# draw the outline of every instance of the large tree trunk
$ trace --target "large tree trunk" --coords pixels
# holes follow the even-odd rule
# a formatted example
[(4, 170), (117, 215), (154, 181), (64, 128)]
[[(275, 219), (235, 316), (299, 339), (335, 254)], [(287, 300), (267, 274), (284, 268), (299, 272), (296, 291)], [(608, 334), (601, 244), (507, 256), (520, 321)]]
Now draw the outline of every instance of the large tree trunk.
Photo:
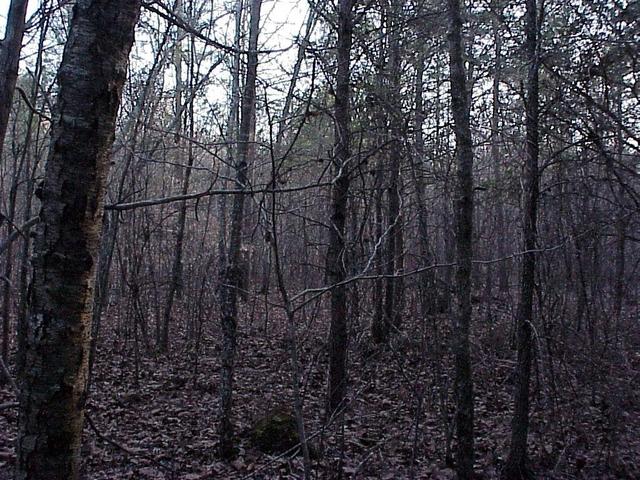
[(453, 347), (455, 359), (456, 428), (457, 438), (456, 467), (458, 480), (467, 480), (473, 478), (474, 446), (474, 420), (473, 387), (470, 356), (469, 333), (472, 314), (471, 294), (472, 290), (471, 273), (472, 269), (473, 209), (473, 151), (470, 124), (470, 110), (463, 54), (461, 0), (449, 0), (450, 29), (449, 39), (451, 97), (451, 106), (457, 150), (457, 193), (455, 218), (456, 228), (456, 307), (454, 315)]
[(526, 90), (526, 130), (525, 163), (523, 185), (523, 233), (525, 253), (523, 259), (520, 283), (520, 300), (517, 312), (517, 354), (514, 416), (512, 422), (511, 443), (508, 458), (502, 473), (504, 480), (515, 480), (532, 477), (527, 468), (527, 440), (529, 425), (529, 390), (532, 355), (531, 334), (536, 258), (534, 250), (536, 246), (537, 210), (539, 191), (538, 165), (539, 147), (539, 78), (537, 0), (526, 0), (525, 44), (528, 66), (528, 72)]
[[(230, 221), (230, 234), (229, 247), (225, 266), (221, 273), (219, 289), (219, 296), (221, 311), (222, 345), (221, 361), (222, 365), (220, 395), (220, 403), (221, 413), (219, 430), (220, 436), (220, 453), (225, 459), (234, 455), (233, 440), (232, 407), (233, 382), (237, 336), (237, 298), (241, 272), (240, 267), (245, 194), (239, 194), (234, 197)], [(252, 0), (251, 9), (247, 70), (241, 108), (241, 119), (238, 142), (238, 155), (236, 167), (236, 189), (243, 190), (247, 188), (251, 132), (255, 113), (254, 106), (256, 98), (256, 82), (258, 62), (258, 40), (261, 0)]]
[[(337, 65), (335, 96), (335, 144), (333, 160), (333, 171), (334, 179), (331, 194), (331, 223), (326, 264), (327, 279), (330, 285), (339, 284), (345, 280), (346, 274), (344, 258), (345, 254), (345, 222), (349, 187), (350, 127), (350, 58), (352, 42), (352, 12), (354, 0), (339, 0), (338, 16)], [(347, 375), (348, 324), (347, 313), (347, 286), (337, 286), (331, 290), (331, 318), (329, 338), (329, 372), (327, 410), (328, 417), (340, 408), (346, 395)]]
[(60, 87), (45, 178), (38, 194), (42, 202), (40, 214), (41, 223), (36, 233), (29, 315), (20, 371), (20, 403), (17, 478), (21, 480), (56, 479), (73, 480), (79, 477), (80, 444), (84, 414), (85, 385), (88, 366), (93, 288), (102, 223), (103, 198), (109, 166), (109, 155), (115, 132), (115, 123), (127, 70), (128, 58), (140, 9), (140, 0), (77, 0), (58, 77)]
[(20, 55), (25, 28), (26, 15), (28, 0), (12, 0), (10, 5), (5, 33), (5, 37), (0, 44), (0, 152), (1, 152), (7, 128), (16, 84), (18, 75), (18, 70)]

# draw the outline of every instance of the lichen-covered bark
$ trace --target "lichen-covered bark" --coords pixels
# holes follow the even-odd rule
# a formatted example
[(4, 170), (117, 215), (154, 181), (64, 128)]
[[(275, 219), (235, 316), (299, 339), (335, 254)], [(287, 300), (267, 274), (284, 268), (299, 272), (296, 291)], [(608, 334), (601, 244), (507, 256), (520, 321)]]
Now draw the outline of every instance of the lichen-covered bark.
[(51, 142), (44, 180), (37, 193), (42, 203), (34, 247), (33, 271), (28, 318), (20, 368), (20, 404), (17, 479), (72, 480), (78, 478), (80, 448), (90, 338), (93, 285), (101, 228), (103, 197), (109, 166), (109, 152), (114, 138), (115, 124), (140, 5), (137, 0), (78, 0), (74, 8), (72, 23), (58, 75), (59, 90)]

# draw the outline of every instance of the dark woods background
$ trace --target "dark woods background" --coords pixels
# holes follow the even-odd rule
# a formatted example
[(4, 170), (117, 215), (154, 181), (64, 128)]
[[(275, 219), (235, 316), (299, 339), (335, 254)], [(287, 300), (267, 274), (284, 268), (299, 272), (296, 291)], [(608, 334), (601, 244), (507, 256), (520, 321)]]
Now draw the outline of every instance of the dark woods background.
[[(209, 1), (189, 0), (143, 2), (128, 66), (126, 60), (138, 2), (77, 2), (44, 0), (39, 2), (14, 1), (0, 58), (0, 134), (6, 132), (0, 166), (2, 385), (0, 389), (0, 478), (74, 478), (474, 478), (639, 478), (638, 345), (640, 99), (640, 2), (628, 0), (490, 0), (479, 2), (398, 0), (314, 2)], [(49, 209), (55, 167), (44, 168), (46, 161), (61, 168), (61, 197), (104, 189), (105, 209), (80, 220), (64, 216), (79, 205), (71, 201), (57, 218)], [(40, 311), (64, 332), (78, 328), (82, 335), (35, 336)], [(63, 290), (73, 257), (86, 246), (85, 267), (77, 267), (80, 289)], [(69, 38), (91, 38), (104, 29), (113, 40), (85, 52)], [(71, 244), (49, 257), (52, 231), (67, 229)], [(32, 403), (69, 383), (77, 394)], [(69, 80), (78, 71), (96, 72), (97, 83)], [(58, 258), (64, 275), (56, 278), (43, 258)], [(25, 442), (32, 434), (46, 447), (32, 455)], [(66, 438), (47, 419), (61, 411)], [(48, 363), (64, 380), (33, 366)], [(78, 180), (73, 171), (94, 172)], [(72, 107), (76, 123), (64, 120)]]

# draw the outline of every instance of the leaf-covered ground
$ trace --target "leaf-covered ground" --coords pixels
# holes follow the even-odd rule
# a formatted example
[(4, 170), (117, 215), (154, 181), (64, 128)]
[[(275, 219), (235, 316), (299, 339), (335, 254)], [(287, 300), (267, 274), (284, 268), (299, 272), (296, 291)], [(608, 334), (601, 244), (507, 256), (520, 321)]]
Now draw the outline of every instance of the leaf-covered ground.
[[(290, 408), (292, 395), (291, 372), (284, 320), (271, 316), (269, 325), (242, 325), (236, 373), (235, 420), (239, 448), (236, 460), (225, 462), (216, 457), (217, 395), (219, 374), (217, 322), (204, 323), (201, 342), (188, 341), (176, 331), (170, 355), (161, 356), (146, 351), (141, 341), (136, 352), (132, 333), (117, 335), (106, 321), (97, 357), (83, 450), (85, 476), (91, 479), (255, 479), (302, 478), (301, 456), (264, 455), (253, 446), (249, 432), (260, 418), (277, 408)], [(369, 343), (365, 321), (353, 327), (350, 357), (350, 394), (344, 414), (325, 425), (323, 411), (326, 365), (324, 322), (316, 316), (299, 324), (303, 371), (304, 413), (313, 456), (313, 470), (318, 478), (401, 479), (454, 479), (450, 458), (453, 445), (451, 359), (446, 353), (446, 317), (438, 316), (422, 321), (406, 319), (405, 335), (395, 338), (387, 348), (375, 348)], [(637, 387), (640, 358), (638, 337), (619, 338), (615, 346), (579, 340), (586, 335), (577, 332), (567, 344), (540, 334), (536, 337), (536, 359), (532, 380), (531, 464), (539, 479), (640, 479), (640, 401)], [(478, 315), (473, 336), (476, 407), (477, 470), (481, 478), (496, 478), (507, 451), (510, 429), (514, 353), (510, 347), (510, 314), (496, 304), (488, 316), (482, 308)], [(16, 435), (17, 415), (15, 407), (0, 410), (0, 479), (10, 478), (15, 458), (13, 443)], [(0, 404), (16, 401), (8, 386), (0, 387)]]

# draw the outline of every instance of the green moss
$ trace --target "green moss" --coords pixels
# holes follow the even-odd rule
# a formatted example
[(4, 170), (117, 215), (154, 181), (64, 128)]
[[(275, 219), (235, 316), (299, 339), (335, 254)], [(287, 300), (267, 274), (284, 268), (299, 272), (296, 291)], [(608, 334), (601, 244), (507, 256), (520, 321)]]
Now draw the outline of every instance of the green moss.
[(263, 418), (259, 420), (252, 430), (251, 435), (252, 441), (259, 450), (266, 453), (279, 454), (288, 450), (298, 444), (298, 438), (295, 417), (291, 412), (284, 409), (278, 409), (271, 412)]

